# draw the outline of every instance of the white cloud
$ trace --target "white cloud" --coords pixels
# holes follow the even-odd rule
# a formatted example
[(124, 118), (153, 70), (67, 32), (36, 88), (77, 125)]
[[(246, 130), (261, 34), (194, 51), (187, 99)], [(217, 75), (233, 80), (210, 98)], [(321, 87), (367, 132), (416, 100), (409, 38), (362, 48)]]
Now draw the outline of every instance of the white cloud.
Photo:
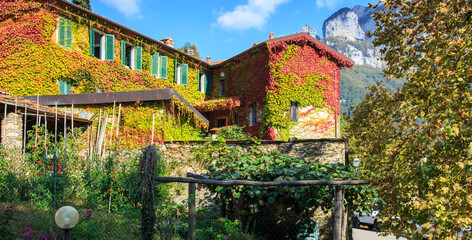
[(217, 25), (224, 29), (245, 30), (245, 29), (254, 28), (261, 29), (265, 24), (268, 17), (275, 12), (276, 8), (280, 5), (289, 1), (290, 0), (248, 0), (248, 3), (245, 5), (240, 5), (236, 6), (234, 10), (230, 12), (225, 12), (220, 15), (217, 19)]
[(140, 10), (139, 8), (139, 4), (141, 0), (99, 0), (110, 6), (114, 8), (115, 8), (126, 16), (126, 17), (137, 16)]
[(336, 8), (338, 4), (342, 2), (342, 0), (316, 0), (316, 4), (318, 8), (321, 8), (326, 7), (330, 9), (334, 9)]

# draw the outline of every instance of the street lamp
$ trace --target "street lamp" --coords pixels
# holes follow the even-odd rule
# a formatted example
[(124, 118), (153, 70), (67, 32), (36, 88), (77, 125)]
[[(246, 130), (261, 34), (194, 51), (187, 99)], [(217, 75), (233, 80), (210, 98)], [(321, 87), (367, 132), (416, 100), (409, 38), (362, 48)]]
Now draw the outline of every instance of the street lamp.
[(356, 171), (359, 166), (360, 164), (360, 159), (356, 156), (353, 160), (353, 166), (355, 169)]
[(64, 230), (64, 239), (66, 240), (70, 240), (70, 229), (71, 229), (77, 224), (79, 219), (79, 215), (76, 209), (70, 206), (64, 206), (57, 210), (57, 211), (55, 215), (55, 222), (58, 227)]

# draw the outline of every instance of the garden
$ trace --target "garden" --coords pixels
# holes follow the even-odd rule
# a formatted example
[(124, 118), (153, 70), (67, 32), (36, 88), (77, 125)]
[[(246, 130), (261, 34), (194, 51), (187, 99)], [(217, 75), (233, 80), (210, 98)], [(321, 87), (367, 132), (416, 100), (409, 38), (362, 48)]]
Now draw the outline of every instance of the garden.
[[(77, 209), (80, 215), (78, 224), (71, 231), (72, 239), (142, 239), (141, 227), (148, 221), (142, 218), (143, 206), (141, 172), (142, 149), (119, 151), (115, 148), (109, 149), (105, 158), (86, 154), (87, 144), (80, 129), (75, 129), (67, 134), (66, 138), (49, 133), (44, 135), (44, 128), (35, 126), (28, 134), (26, 151), (5, 149), (0, 149), (0, 239), (62, 239), (63, 232), (54, 223), (54, 212), (62, 206), (69, 205)], [(332, 208), (333, 193), (329, 186), (277, 188), (237, 187), (209, 187), (217, 196), (215, 203), (222, 211), (217, 212), (199, 208), (197, 220), (197, 239), (268, 239), (268, 234), (278, 229), (276, 222), (290, 221), (291, 217), (298, 216), (307, 219), (313, 218), (313, 209), (320, 207), (326, 212)], [(339, 164), (315, 164), (277, 153), (265, 153), (261, 151), (256, 140), (252, 140), (243, 134), (240, 128), (235, 127), (222, 130), (217, 141), (209, 141), (198, 149), (195, 154), (195, 161), (199, 161), (207, 170), (207, 175), (214, 179), (244, 179), (256, 181), (263, 181), (317, 179), (337, 180), (354, 178), (355, 171), (352, 167)], [(188, 215), (186, 201), (176, 202), (173, 198), (177, 184), (155, 184), (153, 188), (155, 198), (153, 200), (156, 221), (154, 239), (188, 239)], [(375, 194), (364, 187), (352, 186), (346, 191), (355, 193), (346, 198), (346, 202), (352, 205), (358, 203), (365, 196), (375, 197)], [(254, 147), (248, 153), (226, 146), (226, 138), (236, 138), (254, 142)], [(157, 161), (153, 166), (158, 176), (168, 176), (171, 170), (159, 151), (156, 151)], [(283, 234), (300, 234), (300, 228), (296, 228), (294, 233)], [(267, 228), (266, 233), (255, 230)], [(274, 205), (281, 211), (273, 212)], [(308, 220), (305, 224), (317, 224)], [(314, 232), (315, 226), (309, 231)]]

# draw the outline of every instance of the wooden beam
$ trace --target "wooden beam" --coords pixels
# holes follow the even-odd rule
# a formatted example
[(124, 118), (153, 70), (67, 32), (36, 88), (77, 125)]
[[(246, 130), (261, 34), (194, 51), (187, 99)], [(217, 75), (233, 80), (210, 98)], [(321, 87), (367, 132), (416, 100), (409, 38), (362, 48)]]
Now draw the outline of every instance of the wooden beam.
[(188, 196), (189, 219), (189, 240), (196, 240), (196, 190), (195, 183), (189, 183)]
[(245, 180), (222, 180), (206, 179), (202, 179), (183, 177), (156, 177), (155, 180), (159, 183), (179, 182), (188, 183), (196, 183), (214, 185), (229, 186), (236, 185), (259, 186), (265, 187), (276, 186), (302, 186), (325, 185), (339, 186), (348, 185), (365, 185), (369, 184), (369, 180), (346, 180), (342, 181), (320, 180), (313, 180), (291, 181), (283, 181), (265, 182), (261, 182)]
[(344, 192), (344, 186), (339, 186), (338, 184), (335, 189), (335, 196), (334, 203), (335, 201), (334, 212), (333, 235), (333, 240), (342, 240), (342, 232), (343, 212)]

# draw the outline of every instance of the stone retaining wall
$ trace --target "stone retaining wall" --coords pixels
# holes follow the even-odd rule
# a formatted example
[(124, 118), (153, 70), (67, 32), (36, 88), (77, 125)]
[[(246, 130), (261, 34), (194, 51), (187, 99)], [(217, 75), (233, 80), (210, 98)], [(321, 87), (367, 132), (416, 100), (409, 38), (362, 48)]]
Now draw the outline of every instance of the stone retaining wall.
[[(260, 145), (265, 152), (275, 151), (284, 154), (314, 162), (319, 162), (329, 164), (338, 163), (342, 163), (346, 164), (346, 156), (347, 140), (341, 139), (317, 139), (313, 140), (298, 140), (286, 142), (282, 141), (262, 141)], [(171, 176), (185, 177), (187, 172), (202, 174), (206, 174), (205, 166), (195, 160), (195, 152), (207, 142), (204, 141), (194, 141), (190, 142), (166, 142), (157, 146), (163, 153), (166, 162), (172, 172)], [(330, 211), (326, 213), (318, 209), (313, 209), (313, 219), (319, 223), (320, 239), (332, 239), (332, 215)], [(196, 200), (197, 206), (206, 208), (217, 212), (220, 208), (214, 204), (215, 194), (210, 192), (203, 186), (197, 184), (197, 189)], [(182, 203), (186, 202), (188, 196), (187, 184), (176, 183), (176, 190), (174, 193), (174, 199), (178, 202)], [(246, 151), (255, 145), (246, 141), (226, 141), (228, 147), (235, 147)]]

